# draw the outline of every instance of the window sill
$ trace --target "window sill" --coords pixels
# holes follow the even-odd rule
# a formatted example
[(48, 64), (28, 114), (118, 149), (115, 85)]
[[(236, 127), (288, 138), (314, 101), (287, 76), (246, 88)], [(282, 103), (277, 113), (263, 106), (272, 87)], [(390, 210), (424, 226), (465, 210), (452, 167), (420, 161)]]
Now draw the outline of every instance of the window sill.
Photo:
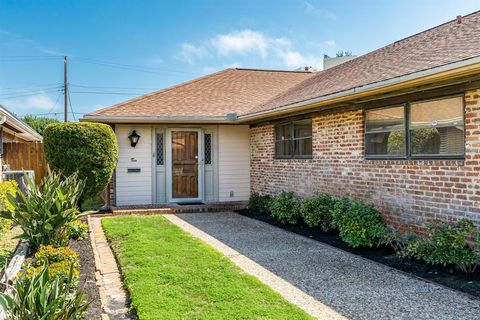
[(368, 157), (364, 159), (365, 164), (384, 165), (406, 165), (435, 166), (465, 166), (465, 159), (461, 158), (450, 159), (440, 158), (428, 158), (430, 159), (422, 158), (411, 158), (409, 159), (405, 158), (401, 159), (397, 158), (374, 158)]

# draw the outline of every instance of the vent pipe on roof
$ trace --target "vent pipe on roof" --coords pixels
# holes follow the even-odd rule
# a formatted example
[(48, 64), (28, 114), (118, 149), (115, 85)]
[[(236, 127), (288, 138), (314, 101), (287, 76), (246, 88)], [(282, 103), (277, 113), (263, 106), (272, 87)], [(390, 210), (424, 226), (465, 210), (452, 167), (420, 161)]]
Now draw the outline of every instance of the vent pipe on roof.
[(461, 15), (457, 15), (456, 19), (456, 23), (459, 24), (463, 23), (462, 22), (462, 16)]

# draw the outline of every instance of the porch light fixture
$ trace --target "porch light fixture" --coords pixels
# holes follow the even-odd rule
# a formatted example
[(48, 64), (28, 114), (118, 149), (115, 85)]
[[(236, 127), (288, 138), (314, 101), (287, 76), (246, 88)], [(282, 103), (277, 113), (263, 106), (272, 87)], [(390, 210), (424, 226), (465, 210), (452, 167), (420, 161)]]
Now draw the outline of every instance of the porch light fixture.
[(128, 137), (130, 141), (132, 147), (135, 148), (140, 138), (140, 134), (139, 136), (136, 132), (136, 130), (133, 130)]

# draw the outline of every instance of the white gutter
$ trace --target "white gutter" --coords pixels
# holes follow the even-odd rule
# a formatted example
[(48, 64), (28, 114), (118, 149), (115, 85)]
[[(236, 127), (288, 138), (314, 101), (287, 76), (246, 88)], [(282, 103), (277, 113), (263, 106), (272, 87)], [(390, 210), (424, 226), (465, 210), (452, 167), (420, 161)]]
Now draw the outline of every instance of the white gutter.
[(480, 56), (471, 58), (445, 65), (397, 77), (377, 82), (330, 94), (289, 104), (272, 109), (241, 115), (238, 118), (238, 120), (247, 120), (247, 119), (280, 111), (296, 108), (330, 100), (369, 91), (396, 84), (425, 77), (436, 74), (479, 63), (480, 63)]
[(79, 121), (104, 121), (108, 120), (114, 123), (135, 122), (153, 122), (151, 123), (160, 122), (166, 123), (171, 122), (190, 122), (203, 123), (207, 122), (218, 123), (232, 123), (235, 119), (228, 118), (227, 116), (209, 117), (191, 117), (187, 116), (173, 117), (160, 117), (138, 116), (113, 116), (91, 115), (87, 114)]
[(26, 140), (37, 141), (42, 141), (43, 137), (37, 132), (32, 128), (22, 121), (20, 120), (8, 110), (4, 107), (0, 105), (0, 113), (4, 115), (5, 117), (5, 122), (3, 123), (6, 123), (14, 127), (18, 130), (22, 132), (23, 131), (24, 132), (20, 134), (22, 138)]

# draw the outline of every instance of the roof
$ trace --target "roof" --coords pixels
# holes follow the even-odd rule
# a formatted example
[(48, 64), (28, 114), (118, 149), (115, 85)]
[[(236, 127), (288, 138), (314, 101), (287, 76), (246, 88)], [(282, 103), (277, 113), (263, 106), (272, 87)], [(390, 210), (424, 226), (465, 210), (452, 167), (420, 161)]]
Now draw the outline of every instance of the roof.
[(358, 90), (365, 89), (369, 86), (384, 86), (386, 82), (398, 81), (427, 72), (439, 73), (442, 68), (452, 68), (460, 62), (471, 63), (480, 56), (480, 10), (462, 18), (460, 23), (454, 20), (393, 43), (389, 45), (329, 69), (315, 73), (294, 71), (283, 71), (248, 69), (228, 69), (106, 108), (87, 114), (84, 119), (101, 119), (106, 121), (114, 118), (168, 120), (229, 120), (226, 114), (235, 113), (243, 119), (252, 118), (257, 114), (269, 113), (281, 108), (294, 111), (297, 106), (311, 103), (315, 99), (325, 99), (336, 94), (343, 93), (347, 96)]
[(39, 133), (29, 126), (24, 122), (19, 119), (12, 113), (7, 109), (0, 104), (0, 127), (2, 127), (8, 132), (15, 136), (25, 141), (35, 141), (37, 142), (42, 141), (42, 137)]
[(457, 23), (456, 19), (441, 25), (395, 42), (384, 47), (326, 70), (317, 73), (312, 77), (265, 103), (257, 106), (254, 111), (260, 111), (269, 110), (295, 103), (347, 90), (433, 68), (474, 57), (480, 56), (480, 11), (461, 18), (461, 23)]
[(249, 112), (257, 106), (264, 103), (295, 85), (312, 76), (312, 72), (249, 69), (230, 68), (175, 86), (126, 101), (113, 106), (90, 113), (89, 115), (101, 116), (170, 117), (224, 117), (230, 113), (244, 114)]

